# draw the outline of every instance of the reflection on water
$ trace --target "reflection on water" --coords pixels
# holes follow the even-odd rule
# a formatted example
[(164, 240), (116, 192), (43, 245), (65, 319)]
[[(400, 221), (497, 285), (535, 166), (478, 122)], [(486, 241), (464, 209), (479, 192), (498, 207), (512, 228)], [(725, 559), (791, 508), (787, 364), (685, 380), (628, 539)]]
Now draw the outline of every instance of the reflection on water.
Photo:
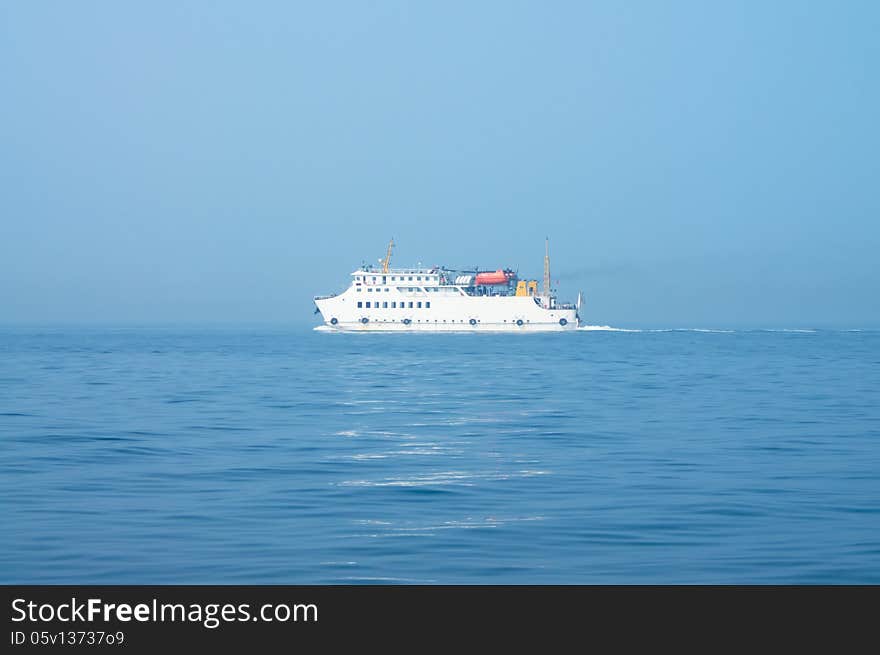
[(615, 330), (598, 327), (564, 335), (328, 335), (305, 330), (0, 330), (0, 582), (113, 583), (453, 583), (880, 582), (880, 333), (872, 331)]

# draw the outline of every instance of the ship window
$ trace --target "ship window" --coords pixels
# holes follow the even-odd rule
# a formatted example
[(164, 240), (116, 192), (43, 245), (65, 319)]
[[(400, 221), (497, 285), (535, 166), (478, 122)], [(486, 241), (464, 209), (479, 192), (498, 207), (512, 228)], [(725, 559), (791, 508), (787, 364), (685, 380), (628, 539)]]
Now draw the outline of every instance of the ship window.
[(372, 279), (373, 282), (376, 282), (377, 278), (376, 276), (373, 276)]
[(385, 292), (389, 292), (389, 288), (386, 287), (384, 290)]
[(373, 290), (372, 288), (368, 288), (367, 290), (368, 292), (372, 292)]
[(366, 309), (371, 307), (371, 304), (368, 300), (365, 304)]
[(422, 277), (421, 279), (421, 276), (417, 276), (417, 281), (421, 281)]
[(357, 303), (357, 307), (361, 309), (363, 304), (362, 301), (358, 301)]
[(412, 275), (411, 277), (410, 275), (408, 278), (409, 281), (412, 281), (413, 279)]
[(409, 308), (413, 308), (413, 302), (411, 301), (409, 301), (408, 306)]
[(418, 302), (417, 304), (417, 308), (422, 308), (422, 302)]
[(383, 308), (387, 308), (388, 306), (388, 302), (386, 301), (384, 302), (383, 303)]
[(356, 290), (357, 292), (361, 292), (362, 288), (361, 290), (361, 287), (357, 287)]
[(425, 303), (425, 307), (428, 308), (430, 308), (430, 303), (431, 305), (430, 301), (428, 301)]
[(396, 302), (394, 301), (392, 301), (391, 306), (392, 308), (396, 308)]

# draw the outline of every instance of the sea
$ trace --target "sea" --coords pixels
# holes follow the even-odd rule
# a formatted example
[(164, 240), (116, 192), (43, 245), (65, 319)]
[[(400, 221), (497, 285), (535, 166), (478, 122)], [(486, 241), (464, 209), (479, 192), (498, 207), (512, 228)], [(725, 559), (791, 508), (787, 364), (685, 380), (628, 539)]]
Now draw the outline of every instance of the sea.
[(326, 334), (302, 325), (263, 327), (4, 327), (0, 336), (0, 583), (190, 584), (503, 584), (880, 583), (880, 331), (801, 329), (616, 329), (604, 325), (562, 334)]

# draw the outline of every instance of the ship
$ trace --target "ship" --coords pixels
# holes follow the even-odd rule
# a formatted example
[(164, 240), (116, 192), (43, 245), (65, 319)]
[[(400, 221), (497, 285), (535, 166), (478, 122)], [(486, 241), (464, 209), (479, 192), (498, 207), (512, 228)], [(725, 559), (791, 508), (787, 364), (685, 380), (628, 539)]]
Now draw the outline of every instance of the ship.
[(576, 303), (560, 303), (551, 287), (550, 271), (549, 238), (545, 242), (544, 272), (541, 289), (536, 279), (520, 279), (516, 271), (506, 267), (492, 270), (446, 268), (441, 266), (426, 267), (392, 268), (390, 262), (395, 244), (393, 238), (378, 266), (363, 264), (351, 273), (349, 286), (339, 294), (314, 296), (315, 314), (320, 313), (323, 320), (322, 330), (357, 332), (552, 332), (575, 330), (579, 325), (582, 294), (578, 294)]

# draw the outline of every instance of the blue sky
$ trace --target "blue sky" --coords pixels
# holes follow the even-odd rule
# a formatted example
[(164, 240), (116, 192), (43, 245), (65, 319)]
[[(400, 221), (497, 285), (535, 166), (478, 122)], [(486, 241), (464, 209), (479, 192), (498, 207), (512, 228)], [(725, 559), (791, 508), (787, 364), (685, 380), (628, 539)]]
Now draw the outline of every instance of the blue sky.
[(392, 235), (398, 244), (395, 262), (518, 268), (522, 274), (540, 276), (545, 234), (551, 237), (554, 277), (567, 298), (585, 290), (588, 322), (626, 326), (880, 326), (880, 224), (880, 79), (880, 4), (873, 2), (242, 2), (42, 3), (18, 1), (0, 5), (0, 323), (311, 322), (311, 296), (341, 289), (357, 263), (379, 259)]

